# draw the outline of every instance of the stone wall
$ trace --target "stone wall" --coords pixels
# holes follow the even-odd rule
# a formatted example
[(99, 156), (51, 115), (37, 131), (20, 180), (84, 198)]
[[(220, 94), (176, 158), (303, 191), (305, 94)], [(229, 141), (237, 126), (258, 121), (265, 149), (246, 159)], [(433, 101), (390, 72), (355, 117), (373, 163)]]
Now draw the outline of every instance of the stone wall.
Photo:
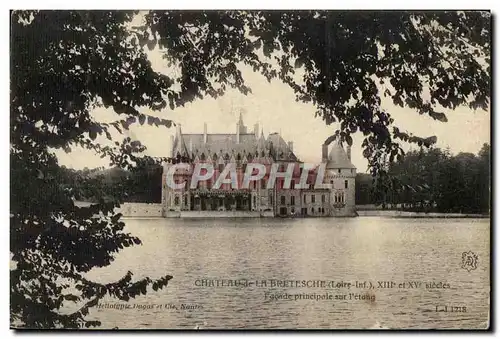
[[(289, 215), (293, 214), (300, 215), (301, 199), (301, 195), (300, 190), (296, 189), (281, 189), (276, 192), (276, 213), (279, 215)], [(292, 197), (294, 197), (294, 202), (292, 205)], [(285, 197), (283, 202), (282, 197)], [(285, 213), (280, 212), (283, 210)]]
[[(307, 209), (307, 216), (316, 217), (326, 217), (330, 215), (331, 206), (330, 201), (329, 191), (325, 190), (303, 190), (301, 195), (302, 207)], [(314, 197), (314, 203), (313, 200), (313, 195)]]

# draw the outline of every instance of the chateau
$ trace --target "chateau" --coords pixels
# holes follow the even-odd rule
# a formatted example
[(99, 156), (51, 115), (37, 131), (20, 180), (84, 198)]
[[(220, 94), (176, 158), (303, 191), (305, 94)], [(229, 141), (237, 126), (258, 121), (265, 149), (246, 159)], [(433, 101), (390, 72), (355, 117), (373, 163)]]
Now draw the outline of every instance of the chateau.
[[(191, 170), (175, 171), (174, 183), (187, 182), (184, 189), (172, 189), (167, 184), (166, 174), (173, 163), (164, 163), (162, 182), (162, 204), (164, 217), (196, 216), (241, 216), (314, 217), (355, 216), (355, 184), (356, 168), (350, 161), (351, 151), (349, 145), (345, 151), (338, 142), (333, 142), (329, 151), (329, 144), (322, 145), (322, 163), (325, 167), (323, 184), (331, 184), (330, 188), (313, 188), (319, 165), (309, 171), (307, 183), (310, 188), (297, 188), (303, 169), (303, 164), (293, 152), (293, 142), (286, 142), (279, 133), (272, 133), (265, 138), (263, 132), (259, 132), (259, 125), (255, 124), (253, 132), (249, 133), (240, 115), (235, 134), (209, 134), (205, 123), (203, 134), (183, 134), (180, 125), (177, 125), (176, 136), (172, 136), (170, 156), (179, 162), (191, 164)], [(227, 163), (236, 164), (238, 182), (242, 181), (247, 165), (251, 163), (263, 164), (268, 168), (273, 164), (279, 164), (279, 172), (285, 172), (289, 163), (295, 164), (289, 188), (284, 188), (284, 178), (278, 177), (274, 186), (268, 189), (269, 170), (261, 180), (251, 181), (248, 188), (233, 189), (229, 184), (224, 184), (218, 189), (211, 188)], [(192, 168), (196, 163), (208, 163), (213, 165), (214, 171), (213, 178), (198, 183), (195, 188), (190, 188)]]

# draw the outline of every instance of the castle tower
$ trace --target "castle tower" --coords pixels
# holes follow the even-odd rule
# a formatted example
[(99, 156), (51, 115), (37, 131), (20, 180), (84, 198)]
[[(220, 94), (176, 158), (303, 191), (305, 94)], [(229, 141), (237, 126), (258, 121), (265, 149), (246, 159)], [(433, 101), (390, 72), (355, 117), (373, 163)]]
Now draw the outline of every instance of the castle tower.
[[(182, 134), (181, 124), (177, 124), (175, 137), (173, 137), (172, 147), (170, 152), (172, 160), (163, 163), (162, 184), (162, 198), (161, 202), (163, 211), (162, 213), (165, 218), (183, 210), (189, 209), (190, 196), (188, 190), (187, 192), (189, 182), (187, 181), (184, 189), (173, 189), (167, 185), (167, 174), (169, 170), (178, 160), (177, 156), (179, 156), (191, 158), (193, 149), (193, 144), (191, 138), (187, 144), (186, 141), (186, 136)], [(174, 175), (174, 180), (176, 179), (180, 182), (185, 181), (188, 177), (188, 171), (177, 171)]]
[(325, 147), (328, 148), (328, 145), (323, 145), (323, 162), (326, 162), (325, 178), (324, 183), (331, 184), (330, 193), (330, 216), (355, 216), (355, 186), (356, 168), (350, 160), (350, 148), (347, 153), (338, 141), (334, 141), (326, 159), (324, 159)]

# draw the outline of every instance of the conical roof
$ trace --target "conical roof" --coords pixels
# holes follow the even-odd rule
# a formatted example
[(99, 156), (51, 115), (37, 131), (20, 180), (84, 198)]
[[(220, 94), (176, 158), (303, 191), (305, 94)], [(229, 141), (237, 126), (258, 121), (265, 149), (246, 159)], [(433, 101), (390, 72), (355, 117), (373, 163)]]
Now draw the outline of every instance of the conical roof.
[(328, 169), (339, 169), (343, 168), (350, 169), (356, 168), (349, 159), (345, 151), (338, 142), (332, 143), (332, 148), (328, 156), (328, 161), (326, 167)]

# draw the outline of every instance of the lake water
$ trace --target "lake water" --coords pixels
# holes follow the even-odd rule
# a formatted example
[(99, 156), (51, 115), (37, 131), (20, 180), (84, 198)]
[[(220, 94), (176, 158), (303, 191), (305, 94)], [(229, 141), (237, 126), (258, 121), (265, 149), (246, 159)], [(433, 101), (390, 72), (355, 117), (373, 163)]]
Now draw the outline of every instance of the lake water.
[[(288, 328), (311, 329), (416, 328), (486, 328), (488, 319), (490, 287), (489, 275), (490, 219), (408, 219), (359, 217), (342, 219), (327, 218), (309, 219), (176, 219), (126, 220), (126, 230), (141, 238), (143, 245), (127, 248), (120, 252), (111, 266), (90, 271), (89, 277), (102, 282), (116, 281), (131, 270), (135, 279), (148, 276), (154, 279), (170, 273), (173, 277), (168, 286), (162, 290), (149, 292), (127, 303), (110, 299), (103, 300), (102, 305), (108, 307), (129, 304), (130, 309), (92, 308), (90, 316), (101, 321), (103, 328), (140, 329), (240, 329), (283, 329)], [(270, 285), (277, 280), (309, 281), (322, 280), (329, 284), (325, 287), (278, 287)], [(247, 279), (253, 285), (213, 287), (199, 286), (202, 279), (222, 280)], [(470, 271), (462, 268), (462, 252), (473, 251), (478, 257), (477, 268)], [(324, 296), (324, 300), (305, 299), (313, 293)], [(433, 282), (445, 284), (448, 288), (425, 287)], [(279, 300), (270, 299), (270, 294), (281, 295), (290, 294)], [(408, 282), (421, 282), (417, 288), (410, 288)], [(388, 281), (387, 289), (378, 285), (378, 281)], [(355, 287), (356, 281), (368, 284)], [(266, 280), (267, 287), (257, 284)], [(450, 312), (450, 310), (466, 310), (466, 312)], [(371, 281), (374, 289), (366, 288)], [(181, 304), (190, 306), (181, 310)]]

